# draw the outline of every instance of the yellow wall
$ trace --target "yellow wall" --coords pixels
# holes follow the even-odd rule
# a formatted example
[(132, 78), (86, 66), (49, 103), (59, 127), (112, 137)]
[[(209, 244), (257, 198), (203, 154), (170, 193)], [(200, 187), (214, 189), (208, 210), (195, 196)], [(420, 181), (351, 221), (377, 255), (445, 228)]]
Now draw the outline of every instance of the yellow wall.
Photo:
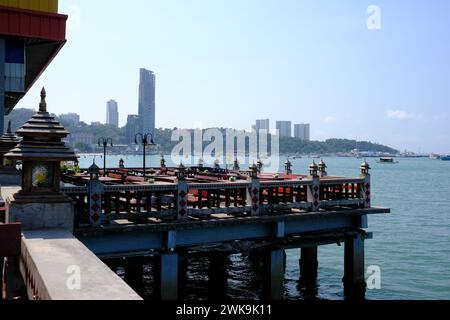
[(58, 12), (58, 0), (0, 0), (0, 6), (5, 6), (25, 9), (56, 13)]

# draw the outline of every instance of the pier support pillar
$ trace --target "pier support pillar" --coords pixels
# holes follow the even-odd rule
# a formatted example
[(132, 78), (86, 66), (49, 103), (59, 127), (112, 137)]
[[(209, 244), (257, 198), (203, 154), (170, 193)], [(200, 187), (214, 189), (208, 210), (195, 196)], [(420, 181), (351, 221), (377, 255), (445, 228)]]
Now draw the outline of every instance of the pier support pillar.
[(127, 259), (124, 266), (125, 272), (125, 282), (137, 292), (141, 296), (144, 292), (143, 264), (141, 260), (137, 259)]
[(282, 300), (284, 295), (284, 267), (285, 255), (284, 250), (273, 250), (268, 252), (265, 258), (264, 274), (263, 287), (263, 299), (272, 300)]
[(213, 252), (209, 254), (209, 269), (208, 288), (209, 298), (214, 301), (220, 301), (226, 298), (227, 294), (228, 280), (228, 275), (227, 270), (229, 262), (229, 257), (227, 253), (221, 252)]
[(344, 294), (346, 299), (355, 300), (361, 300), (365, 298), (366, 285), (365, 276), (364, 237), (362, 234), (358, 234), (355, 238), (345, 240), (345, 251), (344, 274), (343, 282), (344, 284)]
[(318, 293), (317, 287), (318, 265), (318, 247), (309, 247), (305, 248), (301, 248), (301, 259), (299, 260), (300, 270), (300, 275), (299, 290), (306, 298), (311, 297), (316, 297)]
[(161, 300), (167, 300), (172, 301), (178, 299), (178, 267), (179, 257), (177, 253), (169, 252), (171, 253), (162, 253), (159, 258), (158, 272), (160, 295)]
[(188, 281), (188, 277), (189, 257), (189, 253), (187, 249), (182, 248), (178, 248), (177, 251), (179, 259), (178, 260), (178, 289), (179, 287), (178, 295), (182, 297), (182, 291), (185, 288)]

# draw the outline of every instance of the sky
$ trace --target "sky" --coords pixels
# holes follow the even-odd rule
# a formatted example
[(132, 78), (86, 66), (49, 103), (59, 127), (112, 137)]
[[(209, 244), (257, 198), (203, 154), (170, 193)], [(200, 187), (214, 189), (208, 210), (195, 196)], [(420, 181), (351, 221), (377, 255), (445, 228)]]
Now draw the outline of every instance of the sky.
[(448, 153), (450, 149), (450, 1), (444, 0), (217, 0), (78, 0), (60, 0), (60, 12), (69, 15), (66, 45), (30, 91), (17, 107), (38, 108), (40, 87), (46, 86), (50, 113), (77, 112), (85, 122), (106, 121), (106, 103), (110, 98), (119, 101), (120, 125), (125, 125), (127, 114), (138, 114), (138, 92), (139, 68), (144, 67), (156, 73), (156, 127), (172, 128), (229, 127), (249, 130), (256, 119), (270, 119), (273, 130), (276, 120), (290, 120), (295, 123), (311, 123), (311, 139), (345, 138), (371, 141), (389, 145), (401, 150)]

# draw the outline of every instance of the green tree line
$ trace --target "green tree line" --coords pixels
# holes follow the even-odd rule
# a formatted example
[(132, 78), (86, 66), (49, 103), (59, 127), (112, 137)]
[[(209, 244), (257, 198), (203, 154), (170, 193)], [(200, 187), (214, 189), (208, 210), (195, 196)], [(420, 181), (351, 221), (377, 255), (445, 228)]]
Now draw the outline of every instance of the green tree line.
[[(353, 151), (356, 147), (362, 152), (378, 152), (394, 154), (399, 153), (395, 149), (381, 144), (364, 141), (359, 141), (343, 139), (329, 139), (325, 141), (303, 141), (299, 139), (280, 137), (280, 153), (285, 154), (318, 154), (347, 153)], [(94, 124), (89, 125), (83, 122), (76, 125), (62, 121), (60, 122), (71, 134), (80, 133), (86, 133), (93, 137), (95, 143), (99, 137), (110, 137), (114, 139), (115, 144), (126, 144), (125, 131), (125, 127), (119, 128), (110, 125)], [(154, 141), (159, 145), (160, 152), (170, 153), (173, 149), (180, 141), (172, 141), (172, 134), (175, 129), (160, 128), (155, 131)], [(15, 109), (6, 118), (6, 122), (11, 120), (12, 128), (14, 132), (19, 128), (37, 112), (31, 109)], [(82, 149), (90, 147), (88, 146), (77, 145), (76, 147), (83, 151), (92, 151)], [(226, 128), (219, 128), (225, 137)], [(203, 142), (204, 147), (212, 142)], [(247, 140), (246, 149), (249, 150)], [(226, 145), (226, 140), (224, 137), (224, 145)], [(194, 149), (192, 140), (192, 151)], [(193, 137), (193, 130), (190, 135)], [(269, 140), (269, 149), (270, 147), (270, 138)]]

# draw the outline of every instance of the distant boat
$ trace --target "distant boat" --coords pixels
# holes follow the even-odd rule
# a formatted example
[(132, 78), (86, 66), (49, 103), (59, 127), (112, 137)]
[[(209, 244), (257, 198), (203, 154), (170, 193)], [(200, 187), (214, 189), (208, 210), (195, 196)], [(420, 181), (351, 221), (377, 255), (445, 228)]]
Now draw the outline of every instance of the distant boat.
[(436, 154), (430, 154), (429, 158), (432, 160), (438, 160), (442, 157), (440, 155)]
[(450, 161), (450, 155), (444, 155), (446, 156), (442, 156), (441, 159), (441, 160), (446, 161)]
[(380, 163), (388, 163), (390, 164), (399, 163), (393, 159), (395, 158), (389, 157), (382, 157), (384, 158), (379, 158), (381, 159), (377, 162)]

